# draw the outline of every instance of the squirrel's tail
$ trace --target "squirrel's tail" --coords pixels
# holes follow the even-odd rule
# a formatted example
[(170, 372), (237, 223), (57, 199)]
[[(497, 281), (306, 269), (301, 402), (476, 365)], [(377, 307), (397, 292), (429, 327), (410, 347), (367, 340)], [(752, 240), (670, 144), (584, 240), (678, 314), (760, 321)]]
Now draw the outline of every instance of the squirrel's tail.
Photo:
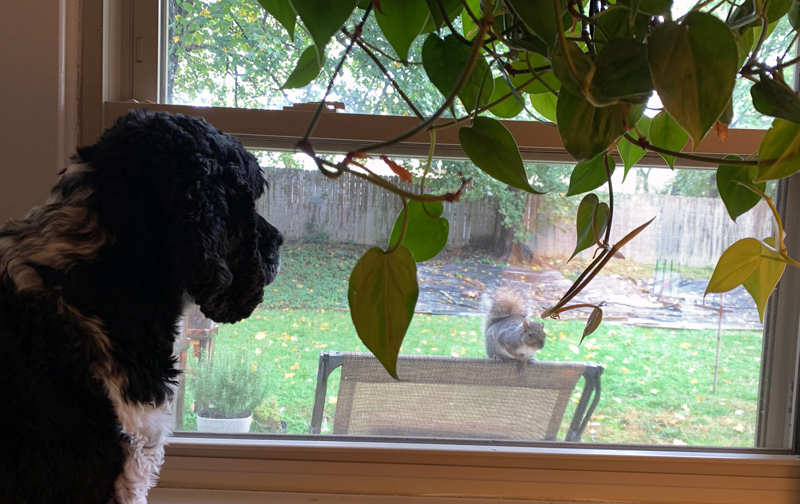
[(487, 310), (487, 323), (490, 324), (494, 321), (507, 317), (510, 315), (526, 317), (528, 313), (528, 304), (522, 292), (503, 284), (495, 290), (488, 293), (487, 299), (488, 303)]

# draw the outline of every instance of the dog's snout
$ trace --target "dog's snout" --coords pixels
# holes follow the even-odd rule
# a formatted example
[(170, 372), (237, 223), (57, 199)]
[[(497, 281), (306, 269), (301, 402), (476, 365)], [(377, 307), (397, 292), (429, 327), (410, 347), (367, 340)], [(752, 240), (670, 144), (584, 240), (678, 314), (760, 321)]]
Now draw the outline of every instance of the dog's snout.
[(282, 233), (276, 229), (276, 235), (275, 242), (278, 247), (282, 246), (284, 242), (284, 237)]

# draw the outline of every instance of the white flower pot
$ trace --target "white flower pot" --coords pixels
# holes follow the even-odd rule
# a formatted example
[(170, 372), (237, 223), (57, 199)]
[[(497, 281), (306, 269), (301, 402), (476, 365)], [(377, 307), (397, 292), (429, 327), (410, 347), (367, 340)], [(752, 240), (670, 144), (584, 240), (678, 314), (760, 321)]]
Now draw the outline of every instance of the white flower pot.
[(253, 417), (251, 413), (248, 417), (228, 419), (220, 418), (210, 418), (197, 415), (197, 432), (223, 433), (249, 433)]

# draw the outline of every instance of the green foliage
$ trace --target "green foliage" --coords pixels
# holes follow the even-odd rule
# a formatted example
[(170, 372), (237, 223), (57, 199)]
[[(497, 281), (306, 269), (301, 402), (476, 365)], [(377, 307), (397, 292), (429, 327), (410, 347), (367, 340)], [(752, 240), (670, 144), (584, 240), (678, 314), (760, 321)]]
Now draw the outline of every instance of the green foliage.
[[(407, 232), (402, 244), (412, 253), (415, 262), (422, 262), (433, 258), (441, 252), (447, 243), (449, 232), (449, 224), (448, 219), (441, 217), (444, 205), (440, 202), (426, 203), (423, 209), (423, 203), (418, 201), (410, 201), (408, 205), (408, 217)], [(398, 241), (401, 234), (404, 220), (404, 211), (401, 211), (396, 220), (389, 241), (389, 246), (394, 245)]]
[(223, 418), (240, 418), (248, 416), (262, 400), (266, 392), (267, 382), (263, 368), (252, 363), (249, 354), (233, 349), (220, 349), (212, 356), (202, 355), (192, 376), (195, 406), (195, 410), (214, 409), (216, 414)]
[(570, 261), (580, 252), (593, 246), (601, 239), (607, 227), (609, 212), (609, 206), (604, 202), (600, 202), (598, 197), (592, 193), (585, 196), (579, 205), (576, 222), (577, 236), (577, 241), (576, 248), (570, 257)]
[[(409, 115), (412, 107), (428, 118), (433, 112), (458, 118), (459, 138), (467, 155), (487, 177), (475, 178), (474, 192), (496, 195), (506, 218), (513, 222), (524, 207), (524, 194), (506, 189), (505, 183), (528, 192), (539, 191), (541, 181), (529, 179), (511, 130), (483, 114), (491, 113), (504, 118), (527, 118), (532, 116), (518, 99), (527, 90), (534, 110), (556, 123), (565, 149), (578, 162), (571, 177), (570, 195), (593, 190), (607, 181), (597, 162), (619, 145), (627, 171), (642, 158), (641, 148), (657, 148), (671, 167), (690, 137), (694, 150), (713, 128), (724, 137), (726, 125), (753, 124), (758, 112), (776, 117), (773, 127), (764, 137), (757, 158), (728, 161), (737, 166), (758, 166), (755, 182), (784, 178), (800, 170), (800, 129), (797, 123), (800, 100), (785, 81), (792, 63), (782, 56), (786, 43), (795, 37), (789, 21), (797, 21), (791, 0), (772, 0), (762, 12), (760, 2), (699, 4), (686, 15), (673, 17), (671, 0), (623, 0), (589, 18), (580, 18), (561, 0), (508, 0), (501, 6), (470, 0), (465, 7), (460, 1), (384, 0), (381, 14), (376, 7), (356, 29), (366, 11), (356, 8), (357, 0), (262, 0), (268, 15), (246, 0), (228, 0), (210, 3), (173, 0), (176, 10), (170, 29), (170, 79), (189, 99), (220, 105), (269, 107), (333, 97), (352, 105), (350, 111)], [(621, 138), (640, 118), (654, 88), (664, 107), (647, 129), (645, 121), (639, 131), (646, 136), (638, 147)], [(354, 49), (331, 96), (324, 91), (352, 36), (360, 37), (361, 47)], [(405, 261), (387, 261), (372, 251), (368, 262), (388, 278), (403, 274)], [(388, 326), (388, 311), (360, 324), (382, 332), (375, 338), (398, 338)], [(452, 172), (435, 174), (444, 182), (435, 185), (433, 172), (429, 189), (454, 190)], [(756, 81), (750, 101), (738, 81)], [(779, 243), (779, 254), (787, 264), (799, 265)], [(730, 189), (730, 171), (725, 169), (719, 183)], [(178, 71), (180, 61), (192, 60), (191, 71)], [(376, 69), (371, 56), (381, 59), (388, 70)], [(444, 110), (442, 97), (459, 100)], [(319, 63), (319, 77), (305, 87), (290, 90), (313, 79)], [(394, 91), (393, 84), (405, 90), (406, 99)], [(582, 35), (576, 28), (585, 24), (592, 28)], [(488, 102), (506, 99), (492, 111)], [(299, 17), (299, 25), (287, 8), (287, 3)], [(719, 159), (706, 159), (714, 167)]]
[(571, 196), (581, 194), (595, 189), (606, 183), (609, 179), (609, 175), (613, 175), (615, 168), (615, 163), (613, 158), (609, 156), (600, 155), (592, 160), (580, 163), (575, 167), (571, 175), (569, 189), (566, 196)]
[[(722, 165), (717, 169), (716, 181), (719, 193), (732, 220), (736, 221), (738, 217), (757, 205), (761, 200), (760, 196), (741, 184), (752, 184), (758, 170), (756, 166), (730, 166)], [(766, 188), (766, 182), (753, 185), (763, 192)], [(741, 159), (737, 156), (729, 156), (725, 159)]]

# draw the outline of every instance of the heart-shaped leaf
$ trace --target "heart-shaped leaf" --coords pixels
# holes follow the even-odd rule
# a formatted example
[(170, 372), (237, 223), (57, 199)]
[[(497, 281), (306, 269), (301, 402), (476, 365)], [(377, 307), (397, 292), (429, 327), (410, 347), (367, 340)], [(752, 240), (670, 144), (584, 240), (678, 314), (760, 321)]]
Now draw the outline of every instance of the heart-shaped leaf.
[[(760, 196), (737, 182), (751, 184), (763, 192), (766, 188), (766, 183), (753, 184), (753, 180), (756, 176), (758, 171), (757, 166), (732, 166), (723, 164), (718, 167), (716, 178), (717, 187), (721, 198), (732, 220), (736, 221), (737, 217), (745, 213), (757, 205), (761, 199)], [(726, 160), (741, 160), (740, 156), (730, 155), (725, 157)]]
[[(508, 119), (516, 117), (524, 108), (513, 96), (493, 107), (489, 111), (496, 116), (501, 118)], [(511, 93), (511, 90), (503, 77), (497, 77), (494, 81), (494, 91), (489, 101), (491, 103)]]
[(324, 57), (324, 52), (321, 56), (316, 45), (311, 45), (303, 51), (295, 68), (288, 78), (286, 82), (280, 89), (285, 89), (300, 88), (304, 87), (313, 81), (319, 75)]
[(617, 104), (599, 108), (595, 107), (582, 96), (575, 95), (563, 90), (559, 95), (557, 105), (557, 120), (559, 132), (565, 148), (576, 160), (581, 161), (591, 160), (608, 149), (626, 131), (625, 124), (625, 111), (631, 106), (626, 104)]
[[(558, 35), (558, 28), (554, 21), (556, 15), (554, 2), (551, 0), (506, 0), (505, 4), (520, 18), (529, 30), (543, 40), (551, 51), (555, 46)], [(560, 0), (560, 12), (565, 13), (567, 10), (565, 1)]]
[[(591, 247), (595, 244), (595, 236), (601, 237), (606, 230), (609, 211), (609, 206), (604, 202), (599, 202), (598, 198), (595, 194), (591, 193), (583, 198), (578, 209), (576, 222), (577, 236), (576, 247), (569, 260), (575, 257), (578, 253)], [(592, 231), (592, 224), (594, 221), (594, 231)]]
[[(478, 31), (478, 28), (469, 14), (470, 11), (477, 19), (481, 19), (481, 0), (466, 0), (466, 6), (464, 10), (461, 14), (462, 35), (469, 40), (472, 40)], [(469, 12), (466, 11), (468, 7)]]
[(568, 41), (566, 47), (577, 73), (579, 80), (575, 79), (570, 68), (562, 45), (558, 43), (551, 59), (551, 64), (555, 75), (562, 84), (565, 89), (578, 96), (583, 96), (583, 88), (584, 84), (591, 74), (595, 73), (595, 65), (591, 58), (585, 53), (581, 49), (578, 44), (572, 41)]
[(325, 47), (330, 39), (343, 25), (356, 7), (357, 0), (291, 0), (294, 9), (300, 17), (321, 53), (323, 53)]
[(416, 274), (416, 264), (410, 251), (405, 246), (400, 246), (389, 254), (377, 247), (370, 249), (357, 263), (350, 277), (348, 298), (352, 319), (360, 339), (365, 345), (379, 360), (390, 375), (397, 379), (397, 358), (404, 336), (413, 317), (419, 291)]
[(592, 95), (599, 100), (611, 102), (619, 100), (638, 103), (645, 103), (653, 93), (653, 84), (649, 69), (645, 45), (638, 41), (630, 39), (613, 39), (604, 44), (595, 61), (596, 71), (591, 83)]
[[(601, 155), (589, 161), (582, 162), (575, 166), (571, 174), (569, 188), (566, 196), (572, 196), (596, 189), (607, 182), (608, 178), (604, 162), (605, 156)], [(615, 162), (613, 157), (607, 157), (609, 171), (612, 176), (615, 168)]]
[(745, 288), (751, 295), (758, 309), (760, 320), (763, 323), (766, 304), (785, 270), (786, 263), (782, 256), (775, 250), (776, 245), (774, 237), (769, 237), (764, 240), (765, 245), (762, 252), (764, 257), (759, 267), (743, 284)]
[(557, 122), (557, 113), (556, 113), (558, 97), (549, 92), (544, 94), (532, 94), (529, 98), (534, 109), (542, 116), (546, 119), (555, 123)]
[[(674, 119), (670, 115), (667, 111), (662, 111), (654, 117), (651, 123), (649, 140), (653, 145), (676, 152), (680, 152), (684, 147), (688, 139), (688, 135)], [(664, 154), (659, 154), (667, 163), (673, 170), (675, 157)]]
[[(624, 170), (623, 183), (626, 178), (629, 171), (646, 153), (646, 149), (642, 148), (637, 145), (632, 143), (623, 137), (620, 140), (617, 147), (624, 164)], [(645, 137), (649, 136), (651, 125), (651, 120), (648, 116), (643, 116), (636, 125), (638, 129)], [(630, 132), (635, 136), (635, 132)]]
[(770, 116), (784, 119), (796, 123), (800, 123), (800, 96), (785, 85), (781, 85), (765, 75), (762, 75), (758, 83), (753, 85), (750, 90), (754, 108), (763, 114)]
[[(406, 247), (412, 254), (416, 262), (422, 262), (433, 258), (445, 247), (449, 234), (449, 221), (441, 216), (443, 211), (443, 204), (439, 202), (425, 203), (425, 209), (420, 201), (412, 201), (407, 204), (409, 213), (407, 231), (402, 245)], [(402, 228), (404, 218), (403, 211), (401, 211), (394, 224), (389, 243), (389, 247), (398, 241)]]
[(533, 194), (544, 194), (530, 187), (519, 149), (512, 135), (504, 125), (495, 119), (479, 115), (475, 120), (472, 127), (462, 127), (459, 131), (459, 140), (463, 149), (473, 163), (484, 172), (499, 181)]
[(658, 27), (647, 40), (648, 58), (655, 87), (666, 109), (690, 135), (695, 149), (720, 116), (731, 98), (738, 68), (738, 55), (735, 39), (729, 27), (711, 14), (695, 11), (689, 13), (682, 23), (667, 22)]
[(294, 32), (297, 16), (289, 0), (258, 0), (259, 4), (283, 26), (287, 31), (291, 40), (294, 40)]
[[(422, 49), (423, 66), (430, 80), (444, 96), (449, 96), (453, 90), (469, 60), (471, 50), (469, 46), (463, 44), (453, 35), (449, 35), (442, 40), (436, 33), (431, 33), (426, 39)], [(481, 85), (489, 67), (484, 58), (479, 57), (467, 82), (458, 95), (459, 99), (466, 110), (470, 112), (474, 110), (480, 92), (479, 108), (488, 104), (493, 92), (493, 81), (490, 74), (486, 82)]]
[(727, 292), (739, 286), (753, 274), (759, 267), (762, 261), (762, 245), (760, 241), (754, 238), (745, 238), (734, 243), (722, 254), (715, 268), (704, 294)]
[[(649, 16), (642, 14), (638, 14), (634, 19), (633, 25), (630, 21), (630, 16), (631, 10), (620, 4), (616, 4), (601, 12), (597, 17), (597, 23), (608, 33), (612, 40), (619, 38), (634, 38), (638, 40), (644, 40), (649, 28)], [(600, 40), (606, 40), (605, 36), (602, 31), (597, 30), (594, 35)]]
[(784, 178), (800, 171), (800, 125), (781, 119), (775, 119), (770, 130), (765, 134), (759, 147), (758, 164), (758, 174), (753, 181), (760, 182)]
[(407, 61), (409, 48), (415, 39), (422, 31), (431, 16), (431, 12), (425, 0), (381, 0), (381, 9), (383, 13), (376, 11), (375, 17), (386, 39), (395, 51), (401, 61)]

